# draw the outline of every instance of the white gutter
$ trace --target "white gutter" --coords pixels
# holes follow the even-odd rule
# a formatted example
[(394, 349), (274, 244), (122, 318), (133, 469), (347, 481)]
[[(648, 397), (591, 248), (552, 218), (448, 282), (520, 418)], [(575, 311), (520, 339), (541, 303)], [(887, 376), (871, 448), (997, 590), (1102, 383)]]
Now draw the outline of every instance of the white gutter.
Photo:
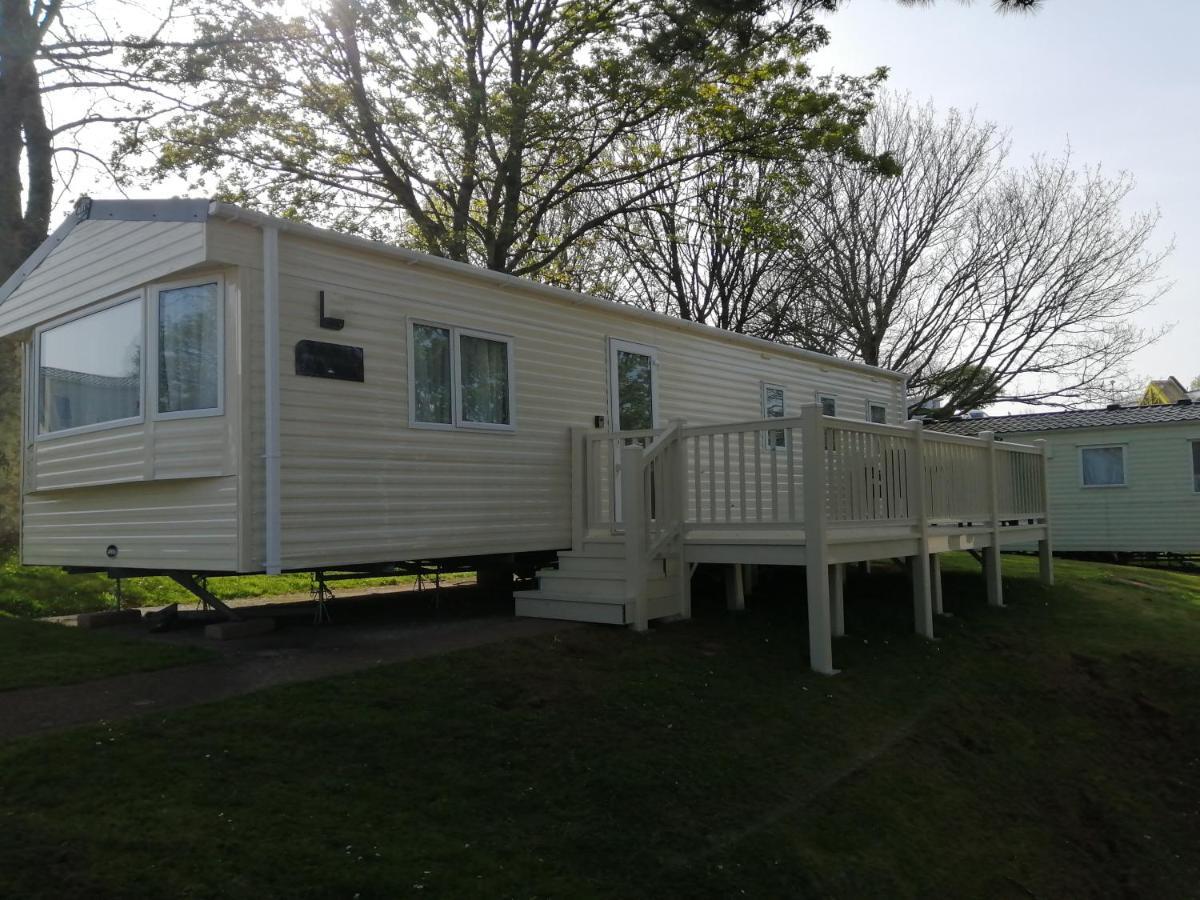
[(272, 224), (260, 223), (263, 239), (263, 290), (265, 379), (264, 388), (265, 435), (264, 442), (265, 512), (265, 540), (264, 569), (268, 575), (279, 574), (281, 565), (280, 403), (279, 314), (279, 229)]
[(209, 205), (209, 215), (232, 221), (241, 221), (351, 248), (399, 259), (410, 265), (417, 265), (490, 284), (498, 288), (518, 290), (647, 322), (655, 326), (682, 332), (698, 333), (751, 347), (760, 351), (795, 357), (824, 366), (845, 369), (898, 381), (907, 378), (904, 373), (872, 366), (717, 328), (543, 284), (535, 281), (466, 264), (290, 220), (273, 217), (231, 204), (214, 201)]

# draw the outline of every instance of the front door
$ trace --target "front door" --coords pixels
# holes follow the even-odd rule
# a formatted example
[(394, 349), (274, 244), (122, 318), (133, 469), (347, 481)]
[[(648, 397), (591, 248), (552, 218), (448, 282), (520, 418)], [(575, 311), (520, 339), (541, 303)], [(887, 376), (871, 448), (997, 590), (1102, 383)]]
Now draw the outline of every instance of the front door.
[[(612, 338), (610, 342), (609, 375), (610, 379), (610, 427), (612, 431), (646, 431), (654, 429), (658, 423), (656, 382), (657, 352), (653, 347)], [(629, 443), (647, 444), (647, 438), (634, 438), (614, 444), (612, 454), (615, 520), (621, 522), (620, 454), (622, 446)]]

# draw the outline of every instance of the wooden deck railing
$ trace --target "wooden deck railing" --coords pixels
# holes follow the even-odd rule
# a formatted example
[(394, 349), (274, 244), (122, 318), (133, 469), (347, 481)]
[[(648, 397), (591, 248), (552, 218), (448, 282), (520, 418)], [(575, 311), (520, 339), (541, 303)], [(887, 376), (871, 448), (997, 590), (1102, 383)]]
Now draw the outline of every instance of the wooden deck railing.
[(925, 547), (932, 532), (941, 526), (968, 527), (992, 531), (992, 546), (999, 546), (999, 531), (1007, 522), (1041, 522), (1047, 519), (1046, 447), (999, 442), (987, 431), (974, 438), (925, 430), (918, 420), (899, 427), (824, 416), (814, 404), (802, 416), (693, 427), (675, 421), (666, 429), (606, 433), (572, 430), (573, 502), (573, 543), (578, 550), (589, 533), (624, 533), (627, 592), (644, 620), (643, 595), (651, 563), (678, 553), (682, 572), (684, 544), (690, 534), (768, 531), (802, 536), (810, 562), (821, 564), (830, 532), (885, 527), (910, 529)]

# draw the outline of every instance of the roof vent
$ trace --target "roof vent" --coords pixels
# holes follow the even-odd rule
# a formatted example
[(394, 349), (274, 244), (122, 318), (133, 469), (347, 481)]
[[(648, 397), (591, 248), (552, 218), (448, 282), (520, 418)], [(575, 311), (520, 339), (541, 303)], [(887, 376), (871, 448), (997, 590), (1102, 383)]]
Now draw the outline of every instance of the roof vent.
[(1193, 404), (1193, 400), (1190, 398), (1183, 398), (1176, 401), (1176, 405), (1181, 406), (1189, 406)]
[(1122, 407), (1120, 403), (1111, 403), (1106, 406), (1106, 411), (1112, 411), (1121, 409)]

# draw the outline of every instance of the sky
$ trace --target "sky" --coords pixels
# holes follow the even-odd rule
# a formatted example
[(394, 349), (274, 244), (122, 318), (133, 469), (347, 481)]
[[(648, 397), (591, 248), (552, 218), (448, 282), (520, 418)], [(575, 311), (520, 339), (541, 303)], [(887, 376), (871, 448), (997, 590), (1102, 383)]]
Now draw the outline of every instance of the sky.
[(1050, 0), (1034, 15), (997, 14), (988, 0), (965, 4), (952, 0), (916, 7), (903, 6), (895, 0), (848, 0), (842, 9), (824, 19), (833, 39), (817, 58), (815, 70), (862, 75), (881, 65), (889, 68), (888, 86), (941, 108), (975, 109), (978, 116), (1010, 130), (1014, 163), (1040, 153), (1059, 155), (1069, 145), (1077, 165), (1101, 165), (1107, 172), (1129, 171), (1138, 184), (1130, 199), (1130, 211), (1159, 209), (1162, 216), (1157, 235), (1159, 246), (1174, 241), (1175, 250), (1162, 271), (1173, 287), (1137, 324), (1146, 327), (1177, 322), (1171, 334), (1130, 360), (1132, 372), (1147, 378), (1175, 375), (1186, 385), (1200, 373), (1200, 178), (1195, 151), (1200, 142), (1200, 2), (1193, 0)]

